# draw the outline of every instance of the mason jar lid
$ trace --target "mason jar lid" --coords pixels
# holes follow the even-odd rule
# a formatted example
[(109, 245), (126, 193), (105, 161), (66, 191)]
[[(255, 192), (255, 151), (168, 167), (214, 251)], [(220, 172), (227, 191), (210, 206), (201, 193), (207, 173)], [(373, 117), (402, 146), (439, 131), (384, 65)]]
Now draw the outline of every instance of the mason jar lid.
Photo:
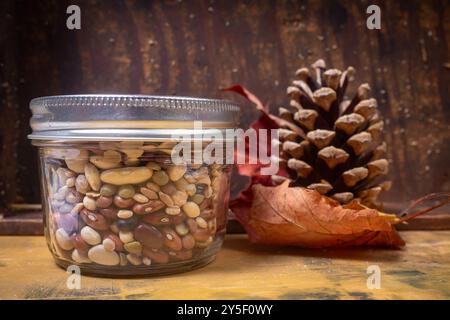
[[(193, 131), (201, 135), (237, 127), (240, 110), (235, 103), (226, 100), (168, 96), (130, 95), (114, 95), (94, 94), (92, 95), (67, 95), (40, 97), (31, 100), (30, 107), (32, 114), (30, 124), (33, 131), (28, 137), (35, 140), (56, 140), (60, 141), (71, 140), (163, 140), (175, 135), (189, 134)], [(197, 129), (201, 121), (201, 130)]]

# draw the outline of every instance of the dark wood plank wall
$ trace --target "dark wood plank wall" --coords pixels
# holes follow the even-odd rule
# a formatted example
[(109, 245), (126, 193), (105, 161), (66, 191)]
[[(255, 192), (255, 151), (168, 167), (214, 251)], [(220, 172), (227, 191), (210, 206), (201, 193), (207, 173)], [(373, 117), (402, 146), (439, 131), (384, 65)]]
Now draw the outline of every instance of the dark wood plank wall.
[[(402, 202), (429, 192), (450, 189), (449, 167), (450, 153), (450, 99), (449, 95), (450, 65), (450, 4), (446, 0), (424, 1), (374, 1), (328, 0), (318, 1), (124, 1), (5, 0), (0, 2), (0, 145), (0, 207), (6, 208), (8, 204), (39, 202), (36, 151), (27, 140), (29, 116), (28, 103), (31, 98), (44, 95), (105, 92), (116, 93), (169, 94), (230, 98), (242, 102), (244, 127), (257, 117), (257, 112), (240, 98), (218, 92), (218, 88), (235, 83), (244, 84), (274, 109), (287, 103), (285, 90), (298, 66), (310, 65), (317, 58), (324, 57), (330, 66), (341, 68), (352, 64), (357, 70), (357, 80), (370, 83), (387, 121), (386, 137), (392, 162), (390, 174), (394, 183), (392, 190), (384, 198), (391, 202)], [(366, 7), (374, 2), (382, 9), (382, 30), (370, 32), (366, 27)], [(78, 4), (82, 11), (82, 30), (70, 31), (65, 27), (66, 9), (69, 4)], [(236, 182), (234, 191), (242, 184)]]

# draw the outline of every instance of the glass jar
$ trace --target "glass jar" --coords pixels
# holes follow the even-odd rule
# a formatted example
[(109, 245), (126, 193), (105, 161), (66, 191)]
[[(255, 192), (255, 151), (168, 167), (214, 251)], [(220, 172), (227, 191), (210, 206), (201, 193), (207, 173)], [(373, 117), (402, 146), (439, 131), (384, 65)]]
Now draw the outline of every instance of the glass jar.
[[(215, 145), (226, 145), (225, 130), (237, 126), (239, 107), (227, 101), (206, 99), (148, 96), (106, 95), (77, 95), (34, 98), (30, 104), (33, 115), (31, 121), (33, 132), (29, 137), (39, 150), (45, 233), (49, 249), (58, 265), (64, 268), (78, 264), (83, 274), (106, 275), (158, 275), (185, 271), (205, 265), (213, 260), (221, 246), (225, 232), (230, 186), (230, 165), (225, 163), (225, 159), (213, 162), (195, 156), (204, 152), (214, 139)], [(180, 142), (192, 148), (180, 152)], [(175, 153), (183, 157), (174, 158)]]

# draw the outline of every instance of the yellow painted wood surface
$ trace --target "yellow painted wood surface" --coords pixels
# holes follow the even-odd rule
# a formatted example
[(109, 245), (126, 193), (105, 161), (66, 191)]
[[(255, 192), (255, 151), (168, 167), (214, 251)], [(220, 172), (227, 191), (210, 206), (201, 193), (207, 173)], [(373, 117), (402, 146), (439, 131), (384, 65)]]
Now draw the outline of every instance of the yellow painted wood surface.
[[(186, 273), (155, 278), (111, 279), (82, 276), (80, 290), (69, 290), (66, 286), (68, 274), (54, 264), (43, 237), (6, 236), (0, 237), (0, 299), (200, 299), (450, 299), (450, 231), (409, 231), (401, 233), (408, 244), (406, 248), (401, 250), (371, 249), (365, 248), (338, 250), (309, 250), (293, 248), (270, 248), (253, 245), (248, 242), (245, 235), (228, 235), (223, 248), (215, 261), (206, 267)], [(367, 289), (367, 272), (368, 265), (378, 265), (381, 270), (381, 289)]]

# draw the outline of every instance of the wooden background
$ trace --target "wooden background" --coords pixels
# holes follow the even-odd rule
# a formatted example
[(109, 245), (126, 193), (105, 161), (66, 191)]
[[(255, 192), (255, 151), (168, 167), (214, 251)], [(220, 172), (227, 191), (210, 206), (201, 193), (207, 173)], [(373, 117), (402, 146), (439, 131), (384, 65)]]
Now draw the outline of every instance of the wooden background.
[[(340, 68), (351, 65), (357, 68), (357, 81), (369, 82), (387, 120), (386, 137), (392, 162), (390, 175), (394, 183), (392, 190), (384, 197), (388, 203), (402, 204), (428, 192), (450, 190), (449, 164), (450, 156), (450, 56), (450, 4), (446, 0), (424, 1), (374, 1), (328, 0), (318, 1), (130, 1), (120, 0), (98, 1), (54, 1), (2, 0), (0, 5), (0, 209), (15, 203), (38, 203), (39, 197), (36, 152), (25, 136), (30, 132), (28, 122), (30, 115), (28, 104), (31, 98), (44, 95), (84, 93), (122, 93), (167, 94), (230, 98), (243, 104), (243, 128), (259, 115), (241, 98), (219, 92), (218, 88), (236, 83), (244, 84), (275, 110), (288, 102), (284, 92), (298, 67), (309, 65), (318, 58), (325, 58), (329, 66)], [(69, 4), (79, 4), (82, 14), (82, 30), (70, 32), (66, 27), (66, 9)], [(373, 31), (366, 29), (366, 7), (371, 4), (379, 4), (382, 12), (382, 29)], [(235, 180), (234, 193), (241, 187), (242, 181)]]

